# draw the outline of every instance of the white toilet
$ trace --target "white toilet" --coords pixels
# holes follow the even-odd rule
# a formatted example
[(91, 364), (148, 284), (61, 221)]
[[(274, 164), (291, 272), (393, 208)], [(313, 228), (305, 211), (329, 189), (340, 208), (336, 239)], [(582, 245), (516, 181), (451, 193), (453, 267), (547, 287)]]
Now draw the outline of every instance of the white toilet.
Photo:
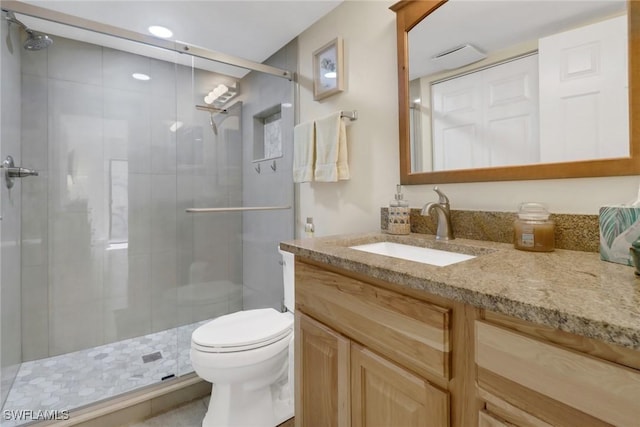
[(292, 417), (294, 412), (293, 397), (294, 259), (293, 254), (279, 250), (283, 260), (284, 299), (287, 312), (283, 313), (271, 308), (241, 311), (219, 317), (197, 328), (192, 335), (190, 355), (193, 368), (201, 378), (213, 384), (211, 397), (207, 413), (202, 423), (202, 427), (274, 427)]

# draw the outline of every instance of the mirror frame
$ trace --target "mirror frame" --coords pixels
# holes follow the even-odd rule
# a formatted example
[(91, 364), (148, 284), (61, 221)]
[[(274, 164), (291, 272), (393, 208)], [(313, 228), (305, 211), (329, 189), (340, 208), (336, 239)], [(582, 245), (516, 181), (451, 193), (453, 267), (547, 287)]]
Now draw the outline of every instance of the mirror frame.
[(398, 70), (399, 132), (400, 166), (400, 182), (405, 185), (445, 183), (503, 181), (593, 177), (635, 175), (640, 173), (640, 109), (640, 32), (640, 2), (632, 0), (627, 1), (629, 43), (628, 71), (629, 75), (629, 122), (630, 156), (621, 158), (514, 166), (411, 173), (409, 119), (408, 32), (431, 13), (448, 1), (446, 0), (403, 0), (389, 7), (396, 13)]

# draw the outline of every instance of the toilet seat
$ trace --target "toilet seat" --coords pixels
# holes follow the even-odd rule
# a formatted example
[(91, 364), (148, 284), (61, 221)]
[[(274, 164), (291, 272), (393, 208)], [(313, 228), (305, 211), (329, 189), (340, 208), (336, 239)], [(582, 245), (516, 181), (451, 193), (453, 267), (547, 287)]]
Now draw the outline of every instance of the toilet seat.
[(199, 351), (211, 353), (226, 353), (246, 351), (266, 346), (290, 336), (293, 331), (293, 316), (289, 313), (281, 313), (271, 308), (260, 309), (241, 311), (219, 317), (197, 328), (192, 335), (192, 348)]

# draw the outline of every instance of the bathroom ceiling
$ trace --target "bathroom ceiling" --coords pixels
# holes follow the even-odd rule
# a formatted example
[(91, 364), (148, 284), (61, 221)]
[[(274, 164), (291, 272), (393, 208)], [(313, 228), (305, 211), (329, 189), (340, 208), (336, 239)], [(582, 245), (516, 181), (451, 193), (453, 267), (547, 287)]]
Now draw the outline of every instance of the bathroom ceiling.
[[(26, 0), (27, 3), (148, 35), (148, 26), (159, 25), (172, 29), (173, 33), (171, 39), (206, 48), (215, 51), (258, 62), (262, 62), (322, 17), (340, 4), (343, 0), (299, 0), (291, 1), (269, 0), (116, 0)], [(19, 15), (20, 19), (35, 30), (72, 38), (168, 60), (167, 52), (157, 52), (141, 46), (96, 34)], [(199, 68), (207, 69), (236, 77), (241, 77), (248, 71), (232, 67), (213, 67), (208, 64), (200, 64)], [(177, 61), (185, 64), (186, 57)]]
[(532, 40), (602, 19), (602, 17), (624, 13), (626, 6), (626, 0), (571, 0), (565, 1), (547, 0), (476, 1), (462, 0), (450, 0), (449, 3), (438, 9), (409, 31), (409, 80), (443, 71), (444, 67), (432, 60), (434, 56), (470, 43), (484, 52), (493, 53)]

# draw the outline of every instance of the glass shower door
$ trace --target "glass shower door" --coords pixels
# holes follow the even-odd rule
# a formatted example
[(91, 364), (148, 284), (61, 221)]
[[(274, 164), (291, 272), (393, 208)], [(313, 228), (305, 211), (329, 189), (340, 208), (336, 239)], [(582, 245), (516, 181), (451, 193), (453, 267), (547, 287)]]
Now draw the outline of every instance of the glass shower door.
[[(22, 338), (21, 317), (21, 293), (20, 280), (21, 250), (20, 241), (21, 219), (21, 191), (22, 181), (18, 179), (11, 183), (5, 175), (7, 171), (3, 167), (0, 171), (0, 317), (0, 371), (1, 375), (0, 392), (0, 405), (4, 404), (21, 362), (21, 342)], [(20, 48), (9, 50), (10, 43), (2, 42), (0, 49), (2, 82), (0, 86), (1, 91), (0, 156), (0, 164), (11, 155), (19, 166), (21, 161), (20, 150), (21, 97), (20, 92)], [(19, 33), (15, 29), (9, 32), (8, 25), (3, 19), (0, 23), (1, 32), (8, 35), (8, 40), (18, 40)]]
[(241, 126), (242, 102), (232, 99), (220, 109), (203, 101), (206, 95), (219, 85), (230, 86), (237, 84), (232, 78), (194, 67), (181, 69), (178, 78), (178, 117), (182, 125), (177, 131), (177, 174), (178, 274), (176, 303), (179, 320), (178, 336), (179, 358), (178, 374), (182, 375), (192, 372), (189, 353), (193, 330), (207, 321), (242, 309), (242, 216), (241, 212), (199, 213), (186, 212), (190, 208), (228, 208), (242, 205), (242, 143)]
[[(22, 226), (10, 225), (18, 236), (15, 246), (22, 259), (12, 263), (17, 270), (17, 292), (2, 301), (13, 308), (17, 321), (2, 321), (3, 326), (22, 334), (2, 349), (17, 349), (21, 367), (4, 409), (29, 410), (69, 410), (161, 381), (177, 375), (177, 314), (176, 135), (172, 127), (177, 121), (176, 53), (161, 61), (103, 45), (53, 35), (54, 43), (48, 50), (28, 52), (13, 48), (20, 56), (17, 66), (17, 102), (24, 120), (17, 121), (20, 138), (15, 138), (17, 158), (38, 169), (41, 176), (25, 179), (11, 190), (10, 203), (23, 202), (16, 219)], [(3, 80), (3, 123), (11, 117)], [(7, 294), (9, 280), (2, 279), (3, 294)], [(3, 244), (3, 264), (10, 259)]]
[[(76, 28), (83, 35), (65, 37), (64, 25), (58, 24), (51, 47), (27, 53), (19, 47), (19, 27), (11, 27), (12, 53), (6, 38), (2, 44), (2, 97), (0, 155), (12, 154), (17, 165), (38, 169), (39, 176), (17, 180), (10, 191), (0, 176), (1, 241), (2, 402), (4, 410), (43, 411), (71, 410), (192, 372), (189, 355), (191, 332), (204, 321), (245, 308), (281, 307), (283, 285), (276, 244), (293, 236), (293, 187), (291, 176), (294, 83), (281, 78), (225, 66), (174, 52), (146, 54), (134, 43)], [(197, 108), (215, 88), (246, 88), (223, 105), (221, 111)], [(242, 206), (284, 206), (277, 212), (241, 212)], [(187, 208), (232, 208), (216, 214), (187, 213)], [(295, 68), (295, 46), (280, 55), (288, 60), (287, 69)], [(28, 419), (1, 421), (2, 427), (24, 424)], [(279, 134), (279, 150), (271, 151), (272, 135)], [(41, 25), (35, 17), (29, 24), (38, 29)], [(0, 19), (0, 27), (5, 35), (7, 22)], [(263, 155), (256, 164), (256, 146)]]

